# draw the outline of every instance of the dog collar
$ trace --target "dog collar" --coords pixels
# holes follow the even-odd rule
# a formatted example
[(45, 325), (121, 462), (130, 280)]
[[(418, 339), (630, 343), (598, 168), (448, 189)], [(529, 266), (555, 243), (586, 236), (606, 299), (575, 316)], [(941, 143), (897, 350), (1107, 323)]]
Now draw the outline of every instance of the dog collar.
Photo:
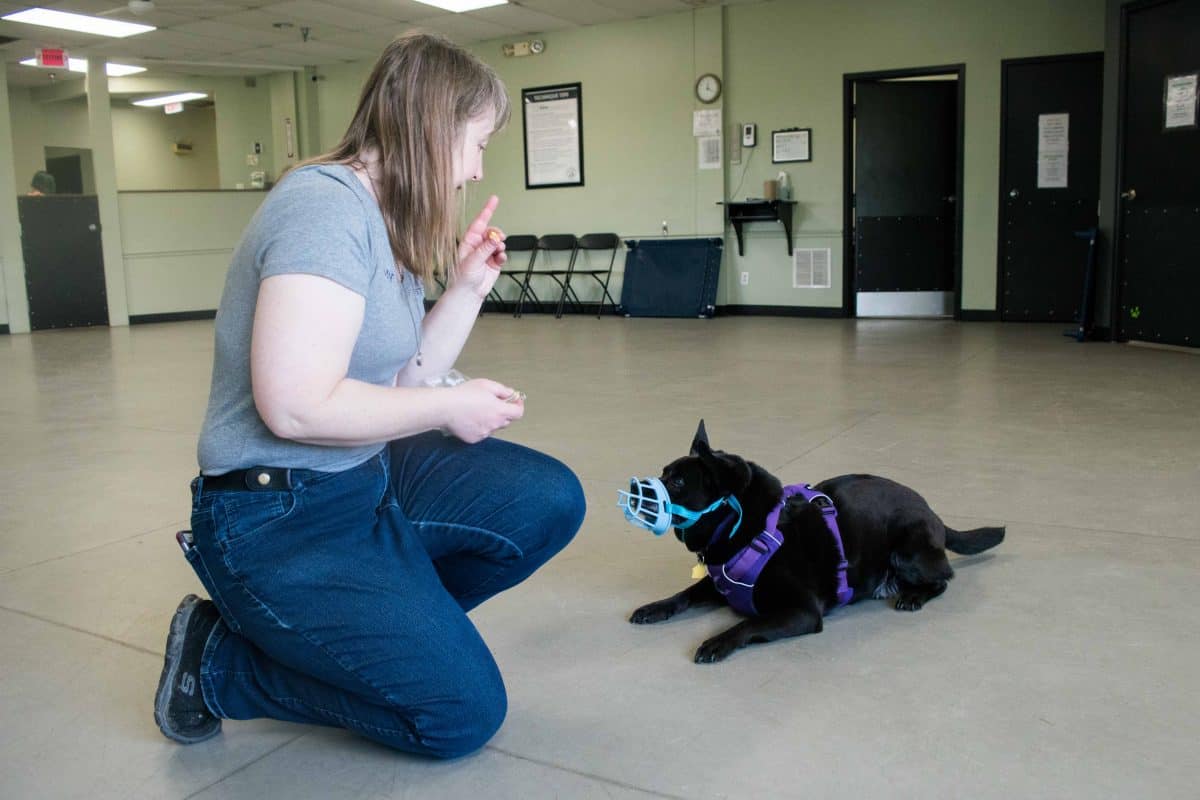
[(836, 507), (828, 496), (815, 490), (808, 483), (784, 487), (782, 499), (768, 514), (764, 530), (723, 564), (707, 564), (707, 572), (718, 590), (735, 610), (746, 615), (757, 616), (758, 612), (753, 602), (753, 590), (764, 567), (782, 545), (782, 535), (777, 531), (778, 520), (783, 507), (789, 497), (799, 494), (821, 510), (823, 519), (835, 542), (839, 559), (837, 570), (837, 608), (849, 603), (853, 597), (853, 591), (848, 584), (847, 574), (848, 564), (836, 518)]

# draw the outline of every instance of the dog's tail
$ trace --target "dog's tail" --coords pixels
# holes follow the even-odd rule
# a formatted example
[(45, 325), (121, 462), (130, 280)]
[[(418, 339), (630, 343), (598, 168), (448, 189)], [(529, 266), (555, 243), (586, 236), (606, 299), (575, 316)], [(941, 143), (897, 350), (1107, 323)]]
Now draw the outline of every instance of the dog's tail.
[(976, 554), (992, 548), (1002, 542), (1005, 536), (1005, 527), (986, 527), (963, 531), (958, 531), (946, 526), (945, 531), (947, 549), (959, 554), (968, 555)]

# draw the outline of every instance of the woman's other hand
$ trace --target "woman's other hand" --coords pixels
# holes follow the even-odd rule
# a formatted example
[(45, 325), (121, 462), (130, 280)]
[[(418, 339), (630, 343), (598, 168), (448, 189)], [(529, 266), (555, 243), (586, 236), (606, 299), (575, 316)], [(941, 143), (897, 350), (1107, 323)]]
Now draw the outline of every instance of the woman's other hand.
[(495, 381), (484, 379), (474, 379), (446, 390), (453, 397), (446, 427), (448, 432), (467, 443), (475, 443), (488, 437), (497, 430), (507, 427), (511, 422), (522, 417), (524, 413), (524, 402), (515, 390)]

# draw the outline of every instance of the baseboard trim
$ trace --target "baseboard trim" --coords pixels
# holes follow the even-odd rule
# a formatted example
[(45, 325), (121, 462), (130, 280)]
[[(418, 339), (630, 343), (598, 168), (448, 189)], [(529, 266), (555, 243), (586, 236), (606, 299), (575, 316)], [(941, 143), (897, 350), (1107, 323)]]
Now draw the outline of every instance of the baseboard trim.
[[(505, 301), (499, 302), (488, 300), (483, 303), (481, 312), (500, 313), (514, 315), (516, 306), (515, 301)], [(556, 313), (556, 303), (550, 303), (538, 304), (526, 303), (522, 310), (522, 315), (552, 315)], [(573, 308), (569, 305), (564, 306), (563, 315), (597, 316), (596, 307), (588, 302), (580, 307)], [(616, 313), (613, 305), (605, 304), (601, 311), (601, 316), (612, 316)]]
[(134, 315), (130, 315), (129, 320), (130, 325), (139, 324), (149, 324), (169, 322), (204, 320), (215, 319), (216, 309), (207, 310)]
[(732, 304), (716, 307), (715, 316), (765, 316), (788, 317), (832, 318), (841, 318), (846, 316), (842, 307), (803, 306), (753, 305)]
[(993, 322), (1000, 321), (1000, 313), (996, 310), (970, 309), (961, 309), (959, 320), (963, 322)]
[(1200, 355), (1200, 347), (1184, 346), (1143, 341), (1133, 339), (1123, 342), (1127, 345), (1133, 347), (1186, 354), (1187, 355)]

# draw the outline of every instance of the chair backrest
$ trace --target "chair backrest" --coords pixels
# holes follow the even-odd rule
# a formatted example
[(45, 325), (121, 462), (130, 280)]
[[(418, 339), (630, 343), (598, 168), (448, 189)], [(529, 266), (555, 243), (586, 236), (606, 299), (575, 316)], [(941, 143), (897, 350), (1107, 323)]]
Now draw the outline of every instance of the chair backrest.
[(578, 248), (583, 249), (616, 249), (619, 245), (620, 240), (617, 234), (613, 233), (588, 233), (578, 239)]
[(505, 237), (505, 249), (508, 251), (530, 251), (536, 248), (538, 244), (538, 237), (531, 235), (509, 235)]
[(538, 240), (537, 245), (538, 249), (550, 251), (570, 251), (576, 248), (578, 240), (574, 234), (550, 234), (541, 236)]

